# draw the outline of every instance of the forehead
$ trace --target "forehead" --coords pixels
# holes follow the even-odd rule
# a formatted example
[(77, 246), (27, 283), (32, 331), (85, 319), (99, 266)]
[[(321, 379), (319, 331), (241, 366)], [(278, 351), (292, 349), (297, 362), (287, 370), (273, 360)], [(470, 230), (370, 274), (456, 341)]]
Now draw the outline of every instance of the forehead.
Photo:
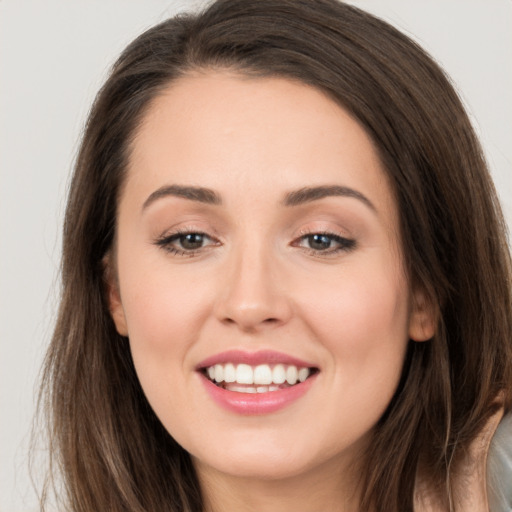
[(386, 209), (394, 204), (387, 178), (372, 142), (362, 127), (347, 112), (321, 91), (301, 83), (281, 78), (256, 78), (225, 72), (204, 72), (183, 77), (174, 82), (152, 102), (137, 132), (132, 145), (127, 187), (146, 196), (160, 186), (177, 182), (208, 187), (229, 194), (259, 193), (261, 199), (305, 186), (334, 184), (356, 188), (365, 195), (371, 195), (377, 206)]

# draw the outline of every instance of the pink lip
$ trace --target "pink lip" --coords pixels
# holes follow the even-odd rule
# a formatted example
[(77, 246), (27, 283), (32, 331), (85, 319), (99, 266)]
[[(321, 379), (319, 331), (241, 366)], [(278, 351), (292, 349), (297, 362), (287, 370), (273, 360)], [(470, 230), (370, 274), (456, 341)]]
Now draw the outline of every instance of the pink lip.
[(196, 367), (197, 370), (220, 364), (230, 363), (239, 364), (241, 363), (253, 366), (261, 364), (283, 364), (294, 365), (298, 367), (315, 367), (315, 365), (288, 355), (274, 351), (266, 350), (255, 352), (248, 352), (237, 350), (231, 350), (217, 354), (206, 359), (199, 363)]
[(229, 391), (217, 386), (201, 373), (199, 373), (200, 378), (206, 390), (214, 401), (223, 408), (235, 413), (247, 415), (258, 415), (271, 413), (286, 407), (300, 398), (309, 390), (316, 379), (318, 373), (314, 374), (303, 382), (290, 387), (275, 391), (264, 393), (245, 393)]

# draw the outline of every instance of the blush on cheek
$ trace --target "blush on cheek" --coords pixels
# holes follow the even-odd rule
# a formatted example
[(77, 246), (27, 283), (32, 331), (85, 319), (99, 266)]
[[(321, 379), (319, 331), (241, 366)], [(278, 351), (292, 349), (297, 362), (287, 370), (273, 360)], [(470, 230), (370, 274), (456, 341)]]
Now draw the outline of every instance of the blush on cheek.
[(139, 283), (127, 290), (126, 299), (123, 303), (128, 324), (130, 337), (134, 336), (156, 349), (161, 343), (164, 347), (178, 338), (178, 333), (186, 332), (194, 323), (191, 319), (197, 318), (200, 301), (196, 299), (196, 307), (191, 309), (186, 303), (194, 301), (194, 293), (184, 294), (172, 284), (162, 280), (158, 283)]
[(348, 351), (361, 350), (372, 345), (396, 341), (400, 345), (407, 332), (407, 311), (402, 302), (393, 298), (389, 291), (384, 291), (379, 287), (345, 286), (341, 293), (335, 295), (325, 296), (322, 302), (317, 301), (314, 311), (309, 311), (315, 315), (314, 325), (322, 329), (323, 337), (332, 338), (336, 332), (336, 345), (342, 344)]

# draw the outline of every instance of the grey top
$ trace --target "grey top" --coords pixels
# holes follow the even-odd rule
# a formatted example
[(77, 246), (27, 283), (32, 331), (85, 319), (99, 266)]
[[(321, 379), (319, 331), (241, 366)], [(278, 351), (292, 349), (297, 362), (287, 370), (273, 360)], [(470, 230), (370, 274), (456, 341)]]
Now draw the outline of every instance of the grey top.
[(487, 462), (488, 495), (490, 512), (512, 512), (512, 413), (508, 413), (501, 421), (494, 435), (490, 445)]

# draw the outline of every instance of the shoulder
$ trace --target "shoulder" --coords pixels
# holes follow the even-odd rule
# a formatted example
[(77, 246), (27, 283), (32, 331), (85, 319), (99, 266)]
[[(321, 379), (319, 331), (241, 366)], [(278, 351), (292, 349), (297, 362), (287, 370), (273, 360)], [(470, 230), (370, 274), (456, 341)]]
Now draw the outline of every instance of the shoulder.
[(491, 441), (487, 461), (487, 471), (488, 493), (489, 504), (491, 512), (508, 512), (512, 511), (512, 413), (508, 413), (501, 421)]
[[(452, 489), (459, 501), (455, 509), (459, 512), (512, 512), (512, 413), (504, 416), (502, 408), (490, 417), (484, 428), (472, 443), (464, 464), (454, 481)], [(444, 512), (449, 509), (438, 500), (428, 487), (417, 481), (415, 492), (415, 512)]]

